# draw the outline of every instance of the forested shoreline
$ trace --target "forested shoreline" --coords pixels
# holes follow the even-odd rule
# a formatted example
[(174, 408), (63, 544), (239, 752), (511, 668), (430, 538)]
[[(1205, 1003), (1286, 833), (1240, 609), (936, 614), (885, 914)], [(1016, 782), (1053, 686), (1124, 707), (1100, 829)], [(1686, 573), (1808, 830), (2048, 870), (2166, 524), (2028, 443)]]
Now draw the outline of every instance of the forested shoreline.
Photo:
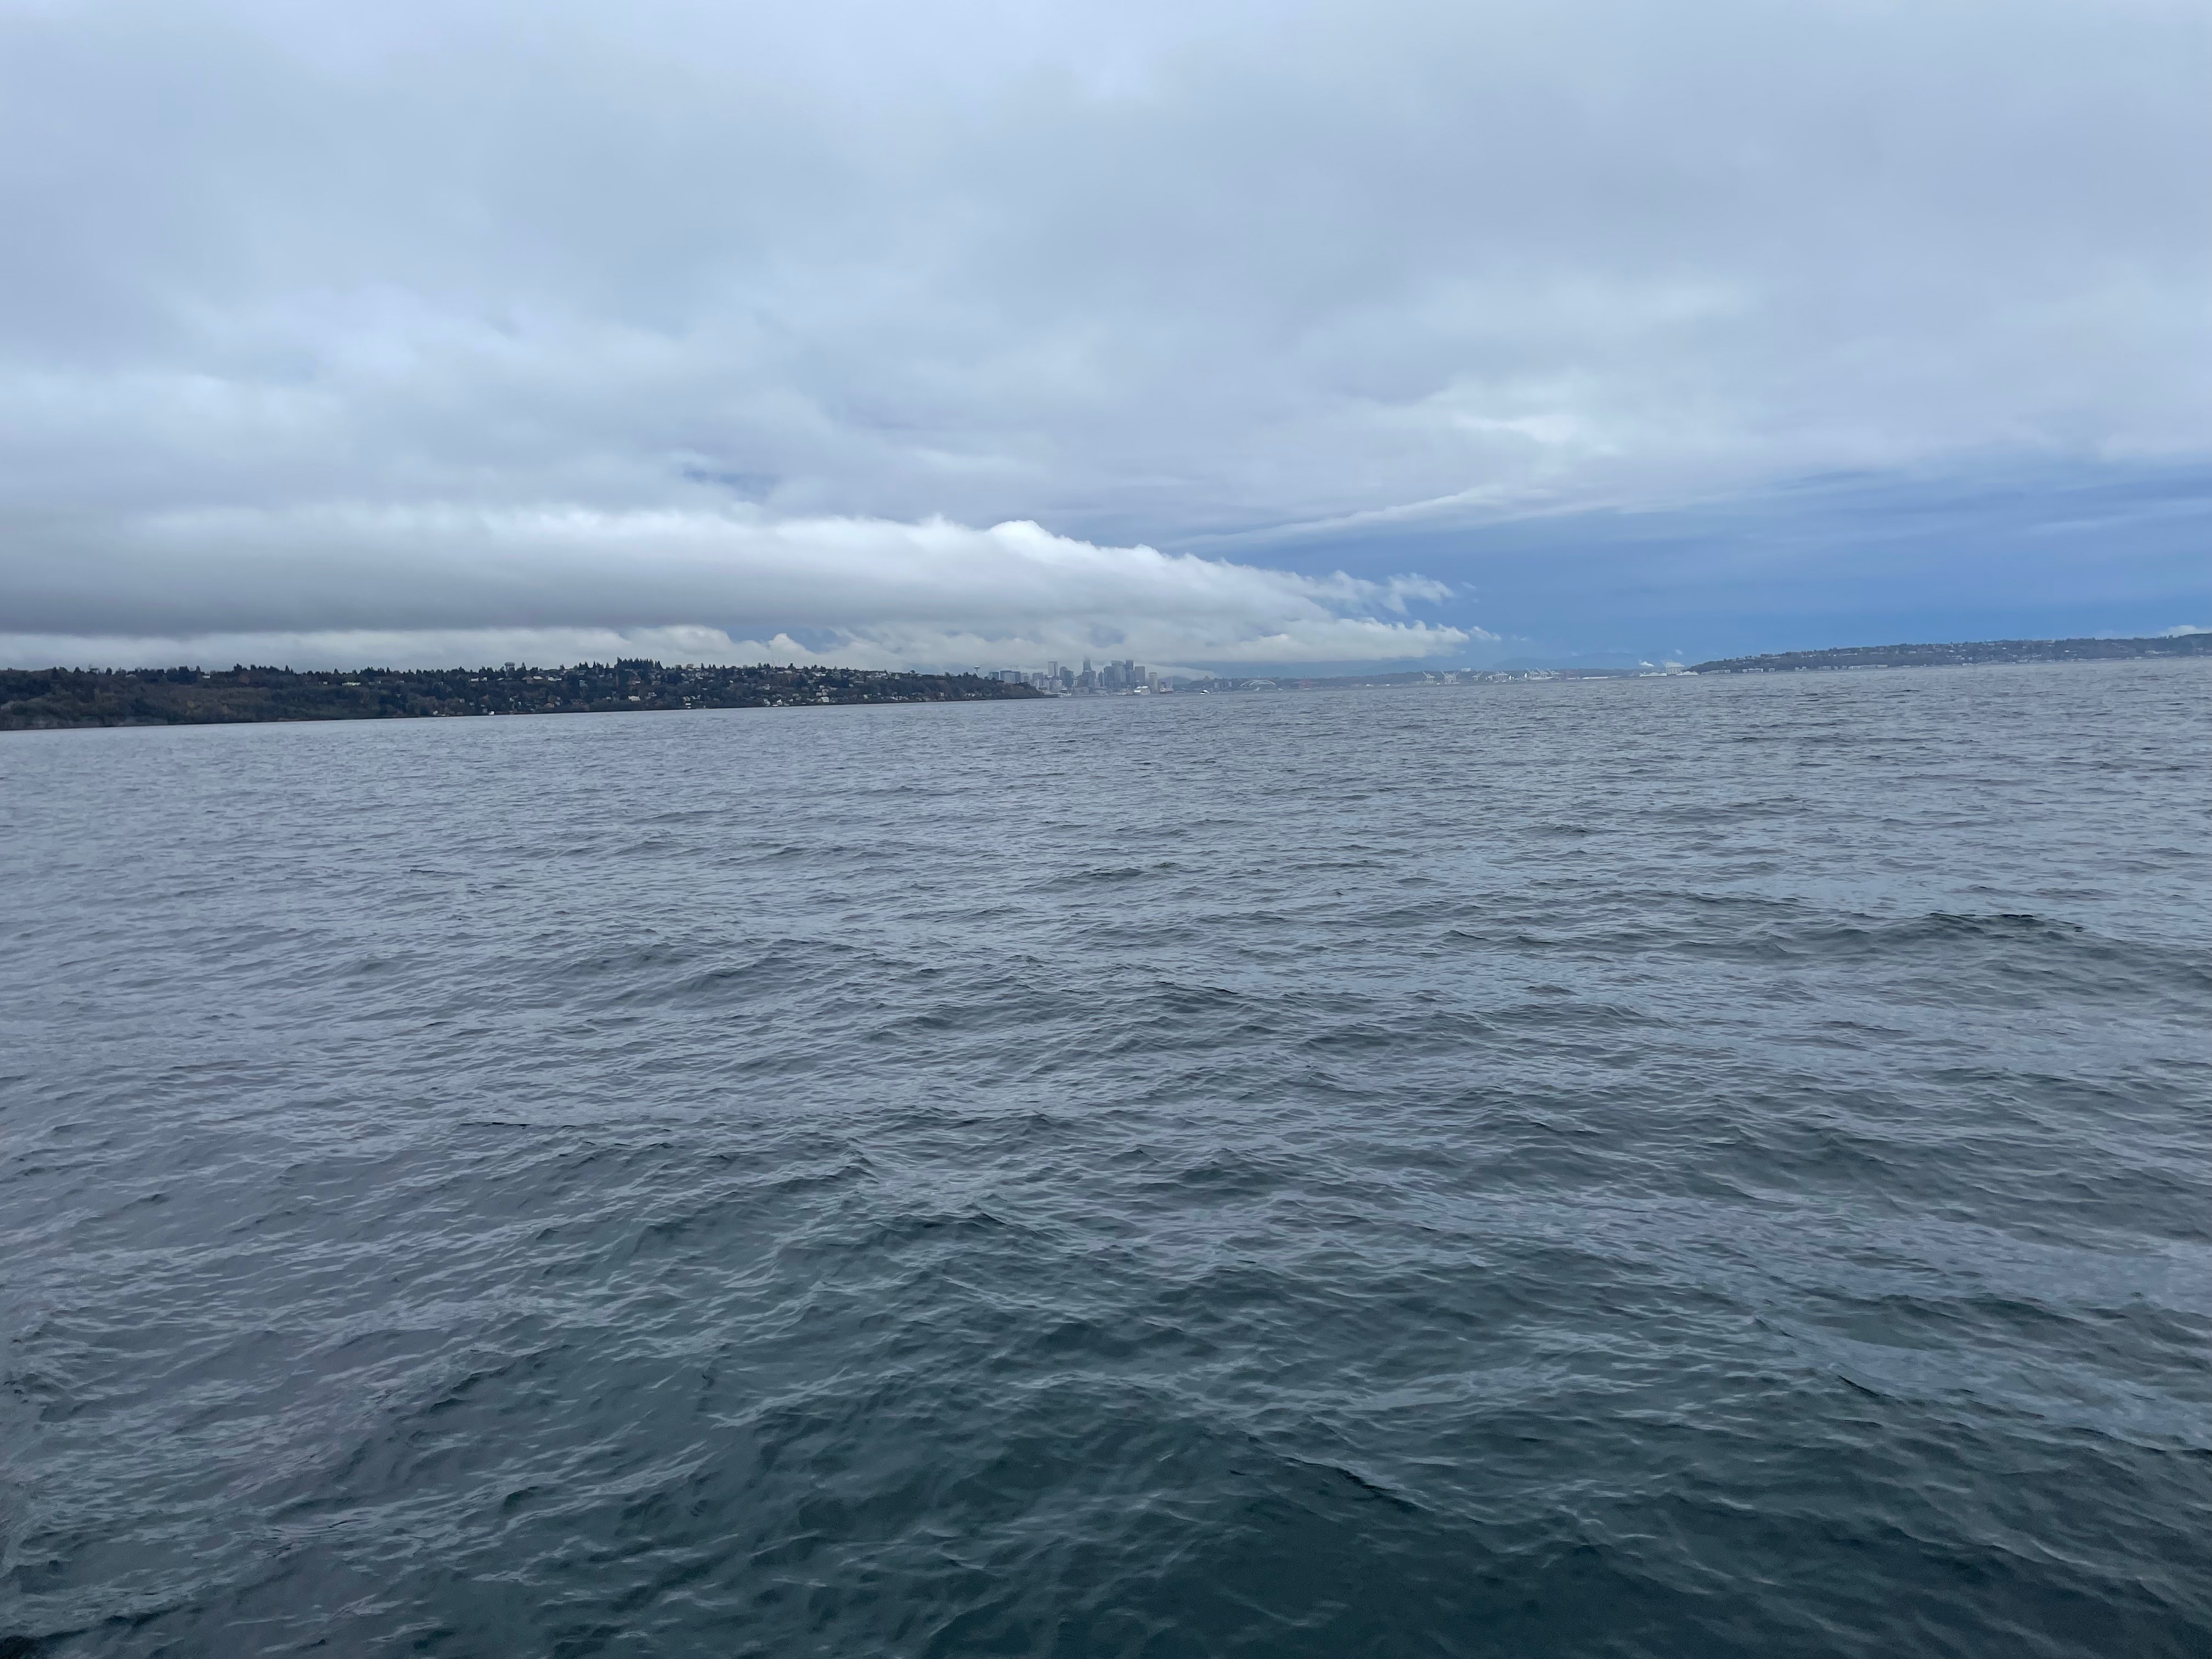
[(2014, 663), (2032, 663), (2212, 655), (2212, 634), (2111, 639), (2019, 640), (1839, 647), (1711, 660), (1694, 665), (1698, 674), (1778, 672), (1877, 667), (1939, 666)]
[(0, 670), (0, 730), (64, 729), (124, 726), (238, 723), (995, 700), (1039, 696), (1033, 688), (969, 674), (953, 675), (822, 667), (666, 665), (643, 659), (545, 669), (509, 665), (499, 668), (313, 672), (241, 665), (230, 669)]

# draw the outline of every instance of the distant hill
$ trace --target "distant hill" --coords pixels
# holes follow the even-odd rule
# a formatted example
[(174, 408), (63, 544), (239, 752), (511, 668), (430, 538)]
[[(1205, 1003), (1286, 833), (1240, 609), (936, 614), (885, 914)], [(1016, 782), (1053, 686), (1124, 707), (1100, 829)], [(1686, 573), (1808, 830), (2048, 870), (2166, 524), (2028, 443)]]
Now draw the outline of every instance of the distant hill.
[(1031, 687), (978, 677), (799, 667), (670, 666), (632, 659), (611, 665), (556, 668), (301, 672), (268, 667), (112, 671), (0, 671), (0, 730), (534, 714), (550, 714), (1012, 699), (1042, 696)]
[(1807, 671), (2118, 659), (2157, 657), (2212, 657), (2212, 633), (2190, 635), (2124, 639), (2025, 640), (1844, 647), (1718, 659), (1693, 665), (1698, 674), (1803, 672)]

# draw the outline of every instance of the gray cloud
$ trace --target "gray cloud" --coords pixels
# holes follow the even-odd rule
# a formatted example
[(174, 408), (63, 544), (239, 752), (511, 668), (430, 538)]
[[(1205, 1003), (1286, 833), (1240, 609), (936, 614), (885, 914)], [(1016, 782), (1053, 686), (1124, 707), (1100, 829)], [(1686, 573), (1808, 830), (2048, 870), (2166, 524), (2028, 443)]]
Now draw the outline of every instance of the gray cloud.
[[(998, 640), (1045, 648), (1117, 633), (1159, 658), (1340, 660), (1450, 647), (1466, 636), (1408, 612), (1433, 590), (1225, 568), (1212, 576), (1133, 543), (1267, 559), (1303, 532), (1723, 494), (1818, 469), (1935, 467), (1962, 457), (2201, 456), (2212, 442), (2203, 177), (2212, 25), (2202, 7), (2124, 0), (1889, 5), (1864, 1), (1159, 6), (389, 4), (349, 15), (261, 3), (57, 3), (0, 12), (0, 195), (14, 252), (0, 267), (0, 631), (15, 640), (419, 634), (702, 628), (743, 646), (814, 628), (864, 656)], [(1007, 562), (1018, 520), (1040, 522), (1081, 556)]]
[[(1142, 655), (1154, 662), (1401, 659), (1455, 650), (1477, 634), (1413, 617), (1412, 607), (1448, 597), (1441, 585), (1419, 578), (1322, 578), (1142, 548), (1103, 547), (1012, 521), (982, 532), (945, 522), (779, 519), (759, 511), (346, 507), (204, 509), (103, 530), (87, 557), (45, 560), (22, 573), (7, 649), (19, 659), (110, 659), (124, 653), (88, 646), (79, 617), (96, 614), (134, 659), (160, 662), (204, 654), (322, 663), (373, 648), (380, 660), (415, 659), (471, 645), (514, 657), (664, 653), (691, 659), (758, 659), (765, 652), (873, 664), (1075, 658), (1089, 653)], [(821, 636), (811, 647), (782, 636), (787, 628)]]

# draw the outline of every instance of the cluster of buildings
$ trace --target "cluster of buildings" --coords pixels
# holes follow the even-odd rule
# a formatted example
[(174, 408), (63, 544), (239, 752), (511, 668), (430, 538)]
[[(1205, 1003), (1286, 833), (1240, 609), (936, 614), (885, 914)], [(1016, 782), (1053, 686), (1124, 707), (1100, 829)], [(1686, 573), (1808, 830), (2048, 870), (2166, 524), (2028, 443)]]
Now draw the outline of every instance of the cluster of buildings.
[(1010, 683), (1028, 684), (1044, 691), (1063, 695), (1122, 695), (1169, 693), (1194, 683), (1182, 677), (1164, 677), (1130, 659), (1110, 660), (1097, 667), (1085, 657), (1079, 671), (1053, 661), (1041, 672), (1007, 668), (991, 672), (978, 668), (973, 672), (983, 677)]
[(1128, 659), (1109, 660), (1097, 666), (1086, 657), (1079, 670), (1053, 661), (1042, 672), (1009, 668), (988, 670), (979, 667), (969, 671), (985, 678), (1032, 686), (1048, 694), (1080, 696), (1285, 690), (1361, 685), (1452, 684), (1513, 679), (1546, 679), (1561, 677), (1545, 670), (1534, 672), (1485, 672), (1478, 671), (1411, 672), (1373, 675), (1312, 678), (1278, 677), (1224, 678), (1207, 673), (1196, 676), (1164, 675)]
[(1302, 678), (1288, 676), (1236, 678), (1162, 674), (1128, 659), (1110, 660), (1097, 667), (1087, 657), (1079, 671), (1054, 661), (1041, 672), (1012, 668), (969, 671), (984, 678), (1030, 686), (1051, 695), (1123, 695), (1305, 690), (1665, 677), (1692, 672), (1674, 663), (1656, 665), (1645, 662), (1636, 668), (1532, 668), (1386, 672), (1370, 674)]

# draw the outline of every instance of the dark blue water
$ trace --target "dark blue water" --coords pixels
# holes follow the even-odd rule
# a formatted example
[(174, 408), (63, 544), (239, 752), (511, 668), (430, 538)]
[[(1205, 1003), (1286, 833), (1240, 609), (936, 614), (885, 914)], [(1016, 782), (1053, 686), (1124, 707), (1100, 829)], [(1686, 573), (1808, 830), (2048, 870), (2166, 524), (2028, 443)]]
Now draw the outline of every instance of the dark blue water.
[(0, 1629), (54, 1655), (1183, 1656), (2205, 1656), (2212, 1636), (2212, 664), (2142, 664), (946, 707), (23, 734), (0, 740), (7, 1562)]

